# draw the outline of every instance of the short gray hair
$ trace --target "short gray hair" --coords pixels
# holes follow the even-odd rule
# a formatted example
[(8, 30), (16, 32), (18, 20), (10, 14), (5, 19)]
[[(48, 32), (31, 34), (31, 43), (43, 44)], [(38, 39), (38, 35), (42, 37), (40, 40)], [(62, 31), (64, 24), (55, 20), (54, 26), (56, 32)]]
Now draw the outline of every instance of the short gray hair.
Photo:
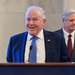
[(38, 6), (29, 6), (27, 10), (26, 11), (25, 18), (26, 18), (29, 11), (35, 9), (39, 10), (41, 13), (41, 17), (45, 19), (46, 19), (45, 13), (44, 9)]
[(73, 9), (69, 9), (71, 10), (66, 10), (62, 13), (61, 18), (62, 16), (62, 19), (66, 20), (69, 15), (75, 13), (75, 10)]

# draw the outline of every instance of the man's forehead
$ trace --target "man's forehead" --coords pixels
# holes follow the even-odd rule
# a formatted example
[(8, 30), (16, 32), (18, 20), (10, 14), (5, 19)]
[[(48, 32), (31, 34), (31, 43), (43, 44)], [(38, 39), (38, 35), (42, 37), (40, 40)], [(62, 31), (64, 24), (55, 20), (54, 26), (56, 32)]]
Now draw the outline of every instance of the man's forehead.
[(41, 16), (27, 16), (27, 18), (41, 18)]

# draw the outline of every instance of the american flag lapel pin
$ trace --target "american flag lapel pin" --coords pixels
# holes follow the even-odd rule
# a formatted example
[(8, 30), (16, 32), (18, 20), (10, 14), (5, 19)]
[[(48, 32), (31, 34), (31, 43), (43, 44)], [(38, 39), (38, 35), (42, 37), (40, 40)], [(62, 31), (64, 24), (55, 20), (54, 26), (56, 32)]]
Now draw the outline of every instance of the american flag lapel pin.
[(50, 42), (50, 39), (46, 40), (49, 42)]

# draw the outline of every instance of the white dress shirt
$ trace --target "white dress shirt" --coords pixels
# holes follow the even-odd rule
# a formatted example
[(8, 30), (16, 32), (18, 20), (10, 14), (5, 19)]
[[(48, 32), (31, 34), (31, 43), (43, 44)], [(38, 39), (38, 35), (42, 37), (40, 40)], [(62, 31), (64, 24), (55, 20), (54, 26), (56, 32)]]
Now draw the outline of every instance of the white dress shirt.
[[(67, 46), (68, 37), (69, 33), (64, 30), (64, 29), (63, 27), (64, 36), (66, 44)], [(74, 46), (74, 40), (75, 30), (70, 34), (72, 35), (71, 40), (72, 38), (72, 49)]]
[[(37, 50), (37, 61), (35, 62), (40, 63), (45, 63), (45, 48), (44, 39), (43, 28), (37, 36), (39, 39), (36, 40)], [(28, 33), (26, 44), (25, 51), (25, 55), (24, 62), (27, 63), (28, 63), (29, 54), (30, 48), (30, 47), (32, 40), (31, 41), (32, 36), (29, 34)]]

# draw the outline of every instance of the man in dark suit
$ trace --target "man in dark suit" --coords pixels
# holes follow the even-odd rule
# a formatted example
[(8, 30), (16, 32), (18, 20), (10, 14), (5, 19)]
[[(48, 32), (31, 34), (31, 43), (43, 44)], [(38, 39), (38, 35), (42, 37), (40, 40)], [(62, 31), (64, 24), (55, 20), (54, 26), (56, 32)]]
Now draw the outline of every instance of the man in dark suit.
[[(72, 45), (72, 49), (71, 54), (70, 58), (71, 56), (70, 60), (71, 62), (75, 62), (75, 10), (73, 9), (69, 9), (71, 10), (67, 10), (63, 12), (61, 18), (62, 16), (62, 22), (64, 26), (60, 29), (55, 32), (57, 32), (63, 35), (64, 36), (67, 47), (68, 47), (68, 35), (71, 35)], [(71, 45), (70, 44), (70, 46), (71, 46)]]
[(46, 22), (45, 12), (41, 7), (35, 6), (31, 6), (27, 9), (25, 17), (26, 22), (26, 26), (27, 30), (26, 32), (15, 35), (11, 37), (9, 43), (8, 47), (7, 54), (6, 58), (7, 62), (22, 62), (29, 63), (28, 59), (29, 60), (30, 51), (31, 53), (33, 46), (32, 47), (30, 46), (32, 41), (31, 39), (33, 36), (37, 36), (39, 38), (36, 40), (37, 50), (36, 59), (36, 63), (40, 63), (51, 62), (68, 62), (69, 60), (68, 51), (66, 46), (65, 41), (63, 36), (57, 33), (44, 30), (43, 27)]

